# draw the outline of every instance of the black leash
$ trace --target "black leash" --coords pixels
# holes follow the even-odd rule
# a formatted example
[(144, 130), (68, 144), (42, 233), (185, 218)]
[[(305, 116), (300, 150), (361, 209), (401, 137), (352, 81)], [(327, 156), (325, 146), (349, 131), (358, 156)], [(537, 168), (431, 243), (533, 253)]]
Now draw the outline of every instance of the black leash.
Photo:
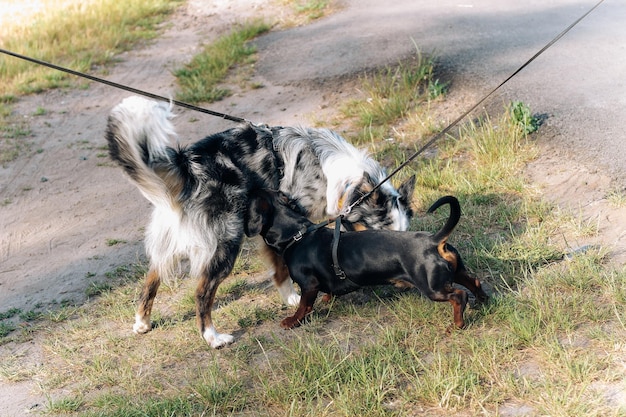
[(37, 64), (44, 66), (63, 72), (120, 89), (136, 94), (145, 96), (150, 98), (167, 102), (192, 110), (218, 117), (238, 123), (249, 122), (248, 120), (239, 117), (233, 116), (203, 108), (183, 102), (171, 99), (155, 94), (151, 93), (118, 83), (77, 71), (56, 65), (48, 62), (33, 58), (0, 48), (0, 53), (8, 55)]
[(515, 71), (470, 108), (461, 115), (440, 132), (433, 137), (424, 145), (404, 162), (396, 168), (386, 177), (369, 191), (343, 210), (340, 216), (350, 213), (352, 208), (361, 203), (386, 182), (438, 140), (445, 135), (462, 120), (477, 108), (503, 86), (559, 40), (600, 5), (605, 1), (601, 0), (565, 29), (524, 63)]

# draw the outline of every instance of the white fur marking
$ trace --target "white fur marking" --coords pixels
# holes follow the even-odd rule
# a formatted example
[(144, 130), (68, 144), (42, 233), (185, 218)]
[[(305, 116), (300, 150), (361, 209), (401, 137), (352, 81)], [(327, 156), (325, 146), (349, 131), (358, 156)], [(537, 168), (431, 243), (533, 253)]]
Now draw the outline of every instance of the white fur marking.
[(209, 326), (211, 327), (206, 328), (202, 336), (204, 339), (212, 348), (217, 349), (225, 346), (232, 343), (234, 341), (234, 337), (229, 334), (222, 334), (218, 333), (213, 325)]
[(136, 320), (133, 326), (133, 332), (137, 334), (142, 334), (146, 333), (151, 330), (151, 325), (150, 318), (148, 317), (143, 317), (138, 314), (135, 315), (135, 320)]
[(277, 288), (281, 297), (282, 301), (287, 305), (292, 306), (298, 306), (300, 302), (300, 295), (296, 292), (291, 280), (287, 279), (281, 284)]

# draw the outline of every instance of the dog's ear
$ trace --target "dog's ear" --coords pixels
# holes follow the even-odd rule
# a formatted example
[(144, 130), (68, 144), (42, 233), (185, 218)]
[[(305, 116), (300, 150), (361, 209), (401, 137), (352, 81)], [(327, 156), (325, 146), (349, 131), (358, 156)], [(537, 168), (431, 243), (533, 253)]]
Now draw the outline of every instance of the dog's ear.
[(400, 196), (400, 200), (405, 206), (409, 206), (412, 199), (412, 195), (414, 191), (416, 181), (416, 177), (417, 176), (413, 175), (403, 183), (401, 185), (398, 190)]
[(263, 229), (263, 227), (267, 222), (273, 211), (273, 205), (271, 201), (271, 197), (269, 193), (261, 190), (257, 190), (251, 194), (249, 204), (244, 220), (244, 233), (249, 237), (258, 235)]
[(370, 189), (377, 185), (374, 181), (371, 176), (368, 172), (364, 171), (363, 173), (363, 177), (364, 181), (363, 180), (362, 187), (364, 188), (371, 187)]
[[(364, 171), (363, 174), (363, 180), (360, 184), (357, 190), (359, 197), (366, 194), (371, 192), (377, 184), (371, 176), (370, 174)], [(378, 191), (376, 190), (367, 198), (375, 202), (378, 198)]]

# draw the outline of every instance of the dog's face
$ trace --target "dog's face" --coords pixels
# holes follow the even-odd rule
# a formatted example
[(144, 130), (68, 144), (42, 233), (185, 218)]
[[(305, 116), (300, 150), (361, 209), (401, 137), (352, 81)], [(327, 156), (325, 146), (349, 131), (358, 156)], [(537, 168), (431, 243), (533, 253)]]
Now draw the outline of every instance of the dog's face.
[(288, 198), (284, 193), (265, 190), (255, 190), (251, 195), (249, 207), (246, 216), (244, 229), (247, 236), (251, 237), (260, 234), (268, 245), (277, 250), (282, 250), (281, 245), (291, 240), (303, 227), (312, 224), (306, 217), (306, 212), (295, 200)]
[[(396, 192), (390, 184), (384, 184), (358, 205), (352, 208), (351, 212), (346, 216), (346, 220), (354, 225), (355, 230), (372, 229), (384, 229), (404, 231), (408, 230), (413, 213), (410, 203), (415, 184), (415, 176), (412, 176), (402, 184)], [(376, 184), (368, 174), (364, 173), (363, 180), (349, 196), (345, 204), (350, 205), (372, 190)]]

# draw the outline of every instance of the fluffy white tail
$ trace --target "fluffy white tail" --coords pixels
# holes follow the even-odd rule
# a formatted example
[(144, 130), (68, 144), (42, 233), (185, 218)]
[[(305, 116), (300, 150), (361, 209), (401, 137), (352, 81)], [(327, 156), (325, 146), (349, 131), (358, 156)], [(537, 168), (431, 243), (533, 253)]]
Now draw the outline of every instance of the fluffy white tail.
[(134, 95), (124, 100), (113, 109), (108, 119), (107, 132), (106, 136), (109, 143), (110, 158), (118, 162), (147, 199), (157, 206), (165, 204), (171, 205), (173, 196), (164, 180), (165, 175), (171, 174), (172, 165), (168, 151), (170, 143), (170, 138), (176, 135), (170, 120), (173, 116), (169, 105), (140, 97)]

